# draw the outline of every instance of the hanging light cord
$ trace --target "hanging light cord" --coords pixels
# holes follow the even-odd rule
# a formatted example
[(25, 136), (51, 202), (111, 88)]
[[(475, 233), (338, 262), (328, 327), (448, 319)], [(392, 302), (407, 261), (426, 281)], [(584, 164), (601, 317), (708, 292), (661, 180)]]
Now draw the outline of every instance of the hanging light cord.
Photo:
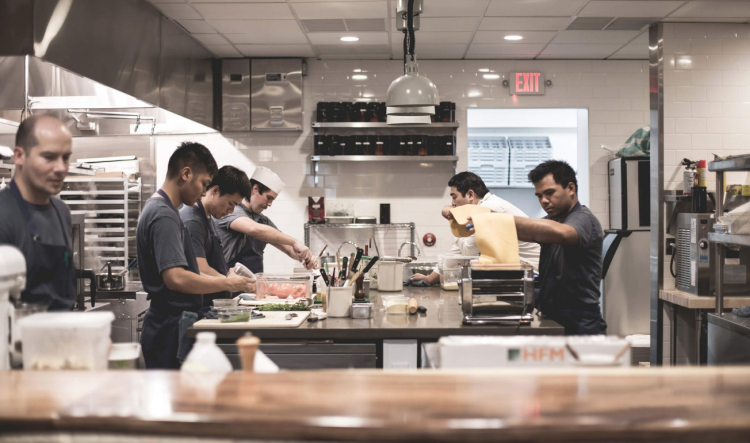
[(411, 61), (414, 61), (415, 45), (415, 35), (413, 27), (413, 6), (414, 0), (408, 0), (407, 16), (407, 27), (404, 31), (404, 40), (403, 44), (404, 56), (404, 74), (406, 74), (406, 70), (407, 54), (409, 54)]

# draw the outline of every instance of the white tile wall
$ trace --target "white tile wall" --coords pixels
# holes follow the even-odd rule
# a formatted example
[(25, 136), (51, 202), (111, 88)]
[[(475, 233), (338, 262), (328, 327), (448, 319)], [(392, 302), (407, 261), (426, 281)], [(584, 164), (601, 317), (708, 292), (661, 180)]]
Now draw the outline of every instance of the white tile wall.
[[(314, 135), (309, 125), (315, 117), (316, 103), (320, 101), (351, 101), (364, 97), (383, 102), (388, 86), (402, 71), (401, 61), (357, 60), (308, 60), (308, 75), (304, 81), (304, 132), (300, 134), (224, 134), (255, 164), (267, 166), (277, 172), (288, 186), (267, 214), (281, 230), (299, 239), (304, 238), (303, 226), (307, 219), (307, 196), (324, 193), (327, 200), (352, 202), (358, 215), (379, 215), (379, 203), (391, 203), (392, 222), (416, 222), (419, 239), (429, 231), (437, 235), (437, 245), (425, 251), (425, 255), (434, 256), (449, 249), (452, 239), (448, 226), (439, 215), (440, 208), (449, 203), (447, 183), (453, 173), (453, 165), (436, 163), (415, 164), (411, 163), (320, 164), (320, 189), (314, 189), (309, 160)], [(561, 60), (539, 61), (487, 60), (420, 61), (420, 72), (436, 82), (442, 100), (457, 102), (457, 120), (462, 124), (457, 133), (458, 172), (467, 169), (466, 110), (471, 107), (490, 108), (571, 108), (589, 108), (589, 160), (590, 188), (607, 189), (607, 162), (610, 157), (599, 146), (618, 147), (638, 128), (648, 123), (648, 63), (644, 61), (618, 60)], [(503, 75), (517, 69), (542, 70), (553, 83), (546, 96), (511, 98), (499, 80), (484, 80), (479, 72), (483, 67)], [(295, 264), (269, 245), (265, 263), (267, 272), (289, 272)], [(590, 207), (606, 229), (608, 225), (607, 192), (591, 192)], [(364, 81), (351, 80), (354, 69), (361, 69), (369, 78)], [(743, 62), (750, 66), (750, 57)]]

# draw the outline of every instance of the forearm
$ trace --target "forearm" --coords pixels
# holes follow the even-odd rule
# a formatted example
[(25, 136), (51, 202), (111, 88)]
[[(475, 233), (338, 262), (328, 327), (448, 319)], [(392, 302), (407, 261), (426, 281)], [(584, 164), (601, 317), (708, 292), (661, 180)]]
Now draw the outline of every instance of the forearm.
[(227, 279), (223, 276), (215, 277), (196, 274), (182, 268), (171, 268), (166, 270), (162, 273), (166, 286), (173, 291), (189, 294), (204, 294), (225, 291), (231, 291), (232, 289)]
[(440, 274), (433, 271), (430, 275), (426, 276), (425, 280), (427, 283), (432, 285), (440, 282)]
[(225, 276), (214, 269), (210, 266), (205, 258), (201, 257), (195, 257), (198, 264), (200, 272), (205, 275), (213, 277), (223, 277)]
[(295, 239), (287, 235), (272, 227), (255, 222), (248, 218), (243, 217), (233, 221), (230, 225), (230, 229), (243, 233), (263, 242), (273, 244), (292, 246), (296, 243)]
[(514, 217), (518, 239), (521, 241), (567, 245), (574, 245), (578, 243), (578, 233), (573, 227), (551, 220), (526, 218), (522, 217)]
[(289, 245), (273, 243), (273, 246), (280, 250), (282, 252), (287, 255), (294, 260), (298, 260), (298, 257), (292, 246)]

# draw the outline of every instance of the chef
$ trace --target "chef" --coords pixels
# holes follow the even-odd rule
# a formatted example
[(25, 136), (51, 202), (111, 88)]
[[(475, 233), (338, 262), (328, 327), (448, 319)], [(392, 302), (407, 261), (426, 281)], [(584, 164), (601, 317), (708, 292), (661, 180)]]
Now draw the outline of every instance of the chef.
[[(524, 212), (509, 202), (489, 192), (483, 180), (477, 175), (471, 172), (461, 172), (450, 179), (448, 183), (452, 204), (443, 208), (442, 216), (451, 221), (452, 217), (450, 210), (455, 207), (466, 205), (479, 205), (488, 207), (494, 212), (503, 213), (525, 218), (528, 216)], [(479, 252), (475, 237), (458, 238), (454, 239), (451, 249), (447, 255), (462, 256), (478, 256)], [(538, 269), (540, 249), (539, 244), (519, 241), (519, 255), (522, 260), (532, 265), (534, 269)], [(411, 279), (412, 281), (423, 280), (430, 284), (437, 284), (440, 280), (439, 270), (436, 268), (430, 275), (415, 274)]]
[(267, 168), (260, 166), (253, 173), (250, 181), (252, 188), (250, 197), (243, 199), (242, 203), (236, 206), (233, 213), (223, 218), (217, 222), (219, 233), (224, 249), (224, 257), (231, 268), (238, 261), (255, 273), (262, 273), (264, 268), (263, 261), (265, 246), (269, 243), (293, 259), (303, 263), (306, 269), (313, 269), (317, 267), (317, 261), (306, 246), (295, 239), (279, 231), (275, 224), (266, 216), (261, 213), (272, 205), (285, 186), (279, 176)]
[(13, 153), (15, 172), (9, 186), (0, 191), (0, 244), (14, 245), (22, 252), (26, 260), (27, 276), (26, 288), (21, 295), (22, 302), (43, 304), (51, 311), (70, 311), (76, 302), (76, 272), (73, 261), (70, 210), (60, 199), (53, 197), (61, 191), (69, 168), (69, 160), (72, 153), (72, 136), (63, 122), (52, 116), (34, 115), (22, 122), (17, 131)]
[(588, 208), (580, 204), (577, 194), (578, 185), (575, 172), (567, 162), (551, 160), (539, 165), (529, 173), (528, 177), (535, 187), (535, 193), (542, 207), (548, 214), (544, 219), (514, 218), (519, 240), (541, 243), (541, 251), (539, 263), (539, 292), (536, 298), (536, 307), (543, 314), (564, 326), (566, 335), (586, 335), (605, 334), (607, 326), (601, 314), (599, 289), (602, 270), (602, 229), (597, 219)]
[(178, 369), (190, 348), (178, 345), (184, 340), (184, 325), (195, 321), (202, 304), (202, 294), (223, 291), (253, 292), (253, 280), (236, 275), (231, 271), (225, 276), (221, 275), (215, 276), (202, 274), (198, 265), (189, 232), (184, 225), (176, 208), (183, 204), (191, 206), (199, 201), (217, 173), (217, 166), (213, 157), (206, 147), (198, 143), (186, 142), (181, 144), (169, 159), (166, 179), (158, 192), (146, 201), (136, 229), (137, 256), (141, 280), (151, 302), (145, 316), (140, 340), (147, 368)]
[[(214, 223), (215, 219), (221, 219), (233, 211), (236, 205), (240, 204), (244, 196), (249, 195), (251, 187), (249, 179), (244, 172), (232, 166), (224, 166), (218, 170), (208, 187), (206, 193), (196, 204), (191, 206), (185, 205), (180, 209), (180, 216), (190, 235), (199, 270), (203, 274), (218, 277), (227, 275), (228, 267), (223, 255), (223, 248)], [(203, 306), (212, 306), (213, 299), (220, 298), (231, 298), (229, 291), (203, 295)]]

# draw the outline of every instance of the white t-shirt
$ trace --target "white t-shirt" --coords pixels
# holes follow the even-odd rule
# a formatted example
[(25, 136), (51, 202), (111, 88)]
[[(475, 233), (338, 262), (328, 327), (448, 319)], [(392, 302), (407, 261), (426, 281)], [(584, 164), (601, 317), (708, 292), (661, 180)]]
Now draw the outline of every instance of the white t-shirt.
[[(507, 214), (520, 217), (528, 217), (524, 212), (509, 202), (489, 192), (488, 192), (478, 205), (489, 207), (493, 212)], [(450, 250), (446, 255), (474, 256), (478, 256), (479, 252), (474, 235), (468, 237), (456, 238)], [(519, 255), (521, 260), (530, 264), (538, 271), (540, 249), (540, 245), (536, 243), (519, 241)]]

